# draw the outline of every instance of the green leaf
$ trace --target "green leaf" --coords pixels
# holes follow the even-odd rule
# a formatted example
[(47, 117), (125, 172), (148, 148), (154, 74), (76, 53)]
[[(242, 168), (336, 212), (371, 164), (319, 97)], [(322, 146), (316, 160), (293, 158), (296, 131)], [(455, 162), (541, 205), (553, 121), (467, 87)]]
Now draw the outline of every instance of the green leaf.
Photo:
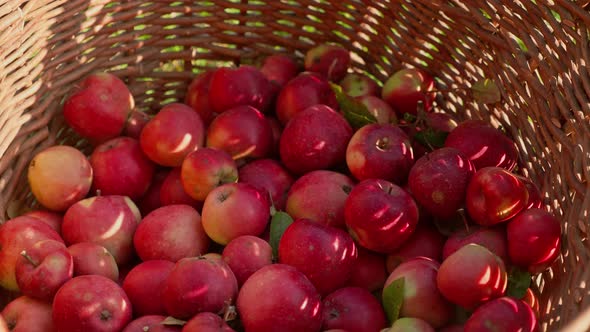
[(292, 217), (288, 214), (282, 211), (277, 211), (274, 215), (271, 220), (270, 227), (270, 233), (269, 242), (271, 246), (273, 252), (273, 256), (276, 260), (278, 257), (278, 248), (280, 240), (283, 234), (287, 227), (293, 223)]
[(443, 147), (446, 139), (449, 134), (448, 132), (439, 131), (429, 127), (416, 133), (414, 136), (414, 139), (426, 147), (430, 147), (434, 149)]
[(391, 324), (398, 319), (404, 297), (404, 290), (405, 278), (401, 277), (403, 278), (396, 279), (383, 290), (382, 303), (386, 314)]
[(528, 272), (514, 267), (509, 271), (508, 276), (507, 295), (515, 298), (522, 299), (525, 295), (527, 290), (530, 286), (531, 282), (531, 274)]
[(472, 85), (471, 89), (474, 100), (481, 103), (488, 104), (492, 104), (501, 101), (501, 95), (500, 91), (498, 87), (494, 81), (488, 78), (478, 81)]
[(343, 92), (341, 87), (333, 83), (330, 83), (333, 90), (336, 96), (337, 101), (339, 105), (340, 111), (345, 118), (353, 128), (357, 129), (362, 127), (368, 124), (377, 123), (377, 119), (369, 112), (367, 108), (364, 104)]

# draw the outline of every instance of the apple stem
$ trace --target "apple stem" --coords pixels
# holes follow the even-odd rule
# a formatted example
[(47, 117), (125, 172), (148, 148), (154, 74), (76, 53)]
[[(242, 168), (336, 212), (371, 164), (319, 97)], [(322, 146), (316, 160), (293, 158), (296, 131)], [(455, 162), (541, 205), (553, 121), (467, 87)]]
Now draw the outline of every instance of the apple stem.
[(235, 320), (237, 318), (237, 314), (236, 307), (233, 305), (231, 305), (231, 302), (227, 301), (226, 300), (223, 312), (223, 320), (227, 322)]
[(269, 198), (270, 204), (271, 202), (270, 213), (271, 217), (273, 217), (276, 213), (277, 212), (276, 207), (274, 203), (274, 201), (270, 192), (270, 191), (267, 190), (266, 192), (267, 192)]
[(390, 194), (391, 195), (393, 190), (393, 186), (390, 186), (388, 189), (388, 194)]
[(20, 254), (35, 267), (37, 267), (39, 265), (38, 262), (31, 257), (26, 251), (27, 250), (22, 250)]

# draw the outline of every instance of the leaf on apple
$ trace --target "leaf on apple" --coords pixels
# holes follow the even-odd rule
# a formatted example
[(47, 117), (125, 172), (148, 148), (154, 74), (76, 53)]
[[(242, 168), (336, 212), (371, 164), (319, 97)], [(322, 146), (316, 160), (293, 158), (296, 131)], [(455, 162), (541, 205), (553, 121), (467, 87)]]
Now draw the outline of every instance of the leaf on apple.
[(486, 104), (491, 104), (501, 101), (501, 96), (500, 89), (493, 80), (486, 78), (487, 79), (480, 80), (473, 84), (471, 88), (472, 94), (475, 101)]
[(448, 132), (439, 131), (432, 128), (426, 128), (426, 129), (418, 132), (414, 135), (414, 139), (423, 145), (429, 147), (433, 149), (440, 148), (444, 147), (445, 140), (449, 134)]
[(367, 108), (364, 104), (343, 92), (341, 87), (338, 84), (330, 83), (333, 91), (334, 91), (341, 113), (344, 117), (354, 129), (360, 128), (368, 124), (377, 123), (377, 119), (369, 112)]
[(522, 299), (525, 295), (527, 290), (530, 286), (531, 282), (531, 274), (528, 272), (514, 267), (509, 270), (508, 276), (507, 295), (515, 298)]
[(399, 317), (399, 315), (403, 301), (404, 295), (404, 290), (405, 278), (401, 277), (403, 278), (396, 279), (383, 290), (382, 303), (386, 314), (388, 318), (391, 323), (395, 322)]
[(293, 220), (291, 216), (285, 212), (281, 211), (277, 211), (273, 216), (271, 220), (270, 226), (270, 230), (269, 243), (271, 246), (273, 252), (273, 256), (276, 260), (278, 257), (278, 248), (280, 240), (283, 234), (287, 227), (293, 223)]
[(186, 321), (175, 318), (171, 316), (167, 316), (161, 323), (163, 325), (180, 326), (184, 326), (186, 323)]

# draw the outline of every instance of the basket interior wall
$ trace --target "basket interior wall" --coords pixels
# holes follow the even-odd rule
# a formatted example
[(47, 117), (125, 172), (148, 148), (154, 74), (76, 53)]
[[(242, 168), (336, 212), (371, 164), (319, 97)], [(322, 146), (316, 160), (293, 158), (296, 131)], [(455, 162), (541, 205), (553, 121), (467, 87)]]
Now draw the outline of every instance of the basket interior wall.
[[(129, 84), (139, 109), (154, 113), (164, 104), (183, 99), (186, 87), (195, 73), (220, 65), (228, 66), (253, 60), (262, 55), (280, 52), (295, 54), (300, 57), (314, 44), (327, 41), (340, 43), (352, 50), (354, 70), (367, 72), (382, 83), (390, 74), (404, 66), (421, 66), (437, 77), (440, 91), (435, 108), (454, 114), (458, 119), (479, 118), (503, 128), (518, 144), (523, 172), (542, 186), (548, 208), (563, 220), (564, 240), (563, 257), (539, 280), (544, 328), (550, 330), (572, 319), (590, 300), (585, 280), (589, 280), (590, 269), (584, 266), (590, 259), (586, 233), (588, 226), (590, 160), (590, 81), (587, 68), (589, 13), (575, 2), (481, 1), (309, 1), (149, 1), (57, 0), (53, 1), (6, 1), (0, 5), (0, 198), (1, 221), (25, 206), (34, 206), (26, 182), (26, 165), (35, 152), (51, 144), (69, 144), (88, 149), (86, 143), (64, 127), (60, 104), (71, 87), (91, 72), (107, 70), (115, 72)], [(474, 102), (470, 88), (472, 84), (486, 78), (496, 81), (503, 99), (494, 105)]]

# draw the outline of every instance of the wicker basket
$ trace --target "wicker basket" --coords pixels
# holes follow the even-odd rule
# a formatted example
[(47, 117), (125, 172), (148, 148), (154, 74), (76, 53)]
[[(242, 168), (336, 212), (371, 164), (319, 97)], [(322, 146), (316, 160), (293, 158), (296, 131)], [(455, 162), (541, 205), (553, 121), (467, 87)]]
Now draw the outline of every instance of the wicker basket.
[[(453, 114), (460, 119), (479, 118), (504, 128), (517, 142), (523, 171), (540, 185), (546, 194), (546, 207), (563, 220), (563, 255), (553, 267), (539, 278), (537, 284), (541, 297), (542, 330), (583, 331), (590, 327), (590, 315), (584, 313), (589, 304), (590, 250), (587, 240), (590, 203), (590, 77), (587, 67), (590, 57), (589, 38), (590, 14), (587, 0), (518, 1), (506, 0), (468, 1), (362, 0), (237, 0), (215, 1), (0, 0), (0, 212), (0, 222), (19, 212), (23, 206), (34, 206), (26, 180), (26, 166), (34, 153), (47, 146), (60, 143), (87, 147), (86, 143), (65, 128), (60, 104), (70, 88), (91, 72), (110, 70), (129, 83), (138, 109), (155, 112), (164, 104), (183, 98), (187, 85), (194, 74), (208, 67), (233, 64), (245, 59), (282, 51), (300, 56), (314, 44), (326, 41), (339, 42), (354, 52), (353, 68), (370, 74), (382, 82), (394, 71), (405, 66), (421, 66), (438, 78), (439, 94), (435, 107)], [(492, 79), (500, 88), (502, 100), (492, 105), (474, 101), (470, 86), (484, 78)]]

